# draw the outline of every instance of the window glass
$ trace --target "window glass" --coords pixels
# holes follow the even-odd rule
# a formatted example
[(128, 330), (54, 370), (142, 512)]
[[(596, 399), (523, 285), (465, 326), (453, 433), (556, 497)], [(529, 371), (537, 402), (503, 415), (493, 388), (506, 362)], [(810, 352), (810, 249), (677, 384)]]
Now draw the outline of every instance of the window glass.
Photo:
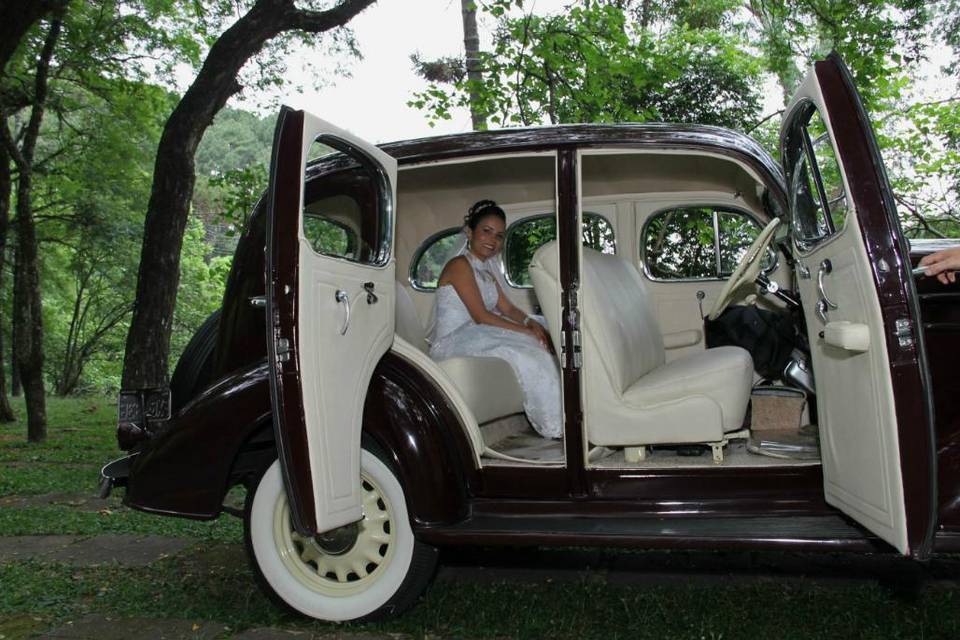
[[(720, 236), (719, 246), (720, 254), (720, 277), (728, 277), (740, 262), (749, 247), (760, 233), (761, 228), (757, 222), (751, 218), (740, 213), (725, 211), (720, 211), (718, 215), (718, 225)], [(768, 251), (762, 262), (761, 269), (765, 271), (774, 265), (775, 257), (773, 251)]]
[[(751, 217), (742, 212), (709, 206), (675, 208), (659, 212), (652, 217), (645, 227), (643, 245), (646, 268), (651, 277), (658, 279), (687, 279), (722, 278), (730, 275), (761, 230), (759, 223)], [(775, 265), (775, 254), (769, 250), (762, 267), (765, 271)]]
[[(306, 182), (305, 186), (302, 225), (304, 235), (316, 253), (358, 262), (382, 265), (388, 260), (392, 209), (389, 187), (372, 161), (353, 152), (350, 158), (342, 157), (345, 168)], [(322, 137), (315, 141), (308, 152), (308, 157), (326, 154), (339, 143), (335, 140)]]
[(717, 270), (713, 223), (713, 209), (709, 207), (688, 207), (668, 210), (657, 214), (647, 223), (643, 245), (647, 268), (652, 277), (662, 279), (683, 279), (716, 277)]
[(825, 239), (843, 228), (848, 212), (848, 203), (837, 158), (825, 125), (815, 107), (811, 104), (794, 122), (786, 140), (786, 155), (793, 225), (799, 245), (809, 245)]
[[(529, 275), (528, 268), (536, 250), (556, 237), (555, 219), (552, 214), (524, 219), (513, 224), (508, 229), (503, 253), (503, 257), (507, 281), (514, 287), (531, 287), (532, 283)], [(596, 213), (584, 212), (583, 219), (582, 241), (585, 246), (607, 254), (616, 253), (614, 229), (605, 218)]]
[(441, 232), (430, 237), (415, 255), (411, 270), (411, 281), (414, 287), (420, 289), (435, 289), (446, 260), (464, 243), (465, 239), (460, 227)]

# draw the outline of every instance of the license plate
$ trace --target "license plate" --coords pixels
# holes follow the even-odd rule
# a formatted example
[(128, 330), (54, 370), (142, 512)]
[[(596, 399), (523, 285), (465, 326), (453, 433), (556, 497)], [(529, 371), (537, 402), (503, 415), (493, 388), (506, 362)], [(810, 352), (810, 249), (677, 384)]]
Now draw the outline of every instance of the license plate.
[(121, 391), (118, 400), (118, 423), (131, 423), (143, 427), (145, 421), (162, 421), (169, 420), (171, 416), (171, 395), (169, 389), (149, 389), (136, 391)]

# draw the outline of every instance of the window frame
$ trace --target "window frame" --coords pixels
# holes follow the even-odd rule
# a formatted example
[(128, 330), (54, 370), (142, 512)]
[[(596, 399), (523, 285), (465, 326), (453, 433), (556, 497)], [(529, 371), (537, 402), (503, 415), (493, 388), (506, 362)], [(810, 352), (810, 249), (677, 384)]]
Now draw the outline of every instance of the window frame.
[(408, 270), (407, 278), (409, 283), (414, 290), (422, 292), (434, 292), (439, 288), (435, 286), (424, 286), (419, 283), (416, 277), (417, 266), (423, 255), (437, 242), (448, 236), (463, 232), (463, 226), (454, 226), (445, 228), (430, 235), (417, 247), (412, 256)]
[[(332, 152), (310, 159), (302, 168), (302, 182), (299, 196), (298, 239), (306, 242), (315, 254), (326, 258), (377, 269), (387, 268), (393, 258), (394, 248), (394, 225), (396, 214), (394, 203), (394, 191), (389, 179), (380, 164), (363, 149), (349, 141), (332, 133), (322, 133), (311, 140), (310, 147), (317, 144), (329, 147)], [(355, 170), (358, 167), (367, 172), (375, 192), (374, 196), (377, 220), (378, 247), (371, 247), (371, 255), (367, 260), (361, 260), (339, 255), (317, 252), (306, 237), (303, 226), (309, 190), (313, 183), (333, 178), (344, 172)], [(311, 175), (311, 166), (322, 158), (340, 165), (318, 175)], [(343, 159), (330, 160), (330, 156), (340, 154)], [(363, 242), (362, 233), (357, 233), (357, 241)]]
[[(722, 258), (720, 252), (720, 241), (719, 216), (723, 213), (730, 213), (745, 216), (758, 226), (758, 231), (763, 229), (765, 223), (752, 211), (732, 205), (722, 205), (706, 203), (686, 204), (670, 205), (659, 208), (648, 215), (641, 228), (639, 239), (639, 255), (644, 275), (650, 282), (667, 283), (696, 282), (720, 282), (729, 280), (729, 275), (722, 276)], [(717, 276), (707, 277), (665, 278), (654, 276), (651, 272), (647, 258), (646, 239), (649, 226), (656, 217), (669, 211), (688, 208), (708, 208), (712, 209), (713, 247), (715, 253), (713, 261)], [(772, 265), (760, 272), (768, 276), (778, 269), (780, 261), (779, 252), (770, 247), (767, 251), (773, 254)]]
[[(785, 137), (785, 143), (781, 150), (787, 189), (787, 205), (789, 213), (791, 235), (800, 255), (806, 255), (818, 247), (833, 240), (845, 230), (851, 216), (855, 215), (843, 165), (836, 147), (831, 130), (827, 127), (825, 118), (812, 100), (806, 98), (801, 101), (797, 108), (802, 110), (801, 114), (793, 119), (790, 130)], [(831, 201), (827, 197), (819, 165), (813, 145), (815, 141), (810, 136), (808, 126), (814, 114), (818, 115), (825, 126), (824, 134), (837, 164), (843, 186), (843, 196), (846, 202), (847, 210), (841, 227), (837, 229), (832, 216)], [(795, 202), (796, 183), (798, 176), (796, 169), (802, 160), (806, 162), (808, 172), (812, 172), (812, 180), (818, 197), (822, 202), (821, 208), (827, 232), (815, 237), (806, 237), (797, 218)], [(791, 156), (791, 151), (798, 154), (794, 161)]]

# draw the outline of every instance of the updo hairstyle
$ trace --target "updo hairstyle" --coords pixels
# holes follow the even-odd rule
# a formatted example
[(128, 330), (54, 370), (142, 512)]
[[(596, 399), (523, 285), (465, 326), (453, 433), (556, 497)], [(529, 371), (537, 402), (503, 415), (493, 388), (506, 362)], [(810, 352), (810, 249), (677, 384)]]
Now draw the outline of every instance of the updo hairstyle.
[(497, 205), (495, 201), (487, 199), (478, 201), (469, 208), (469, 212), (464, 218), (464, 224), (472, 230), (475, 230), (481, 220), (490, 215), (496, 216), (506, 224), (506, 215), (502, 208)]

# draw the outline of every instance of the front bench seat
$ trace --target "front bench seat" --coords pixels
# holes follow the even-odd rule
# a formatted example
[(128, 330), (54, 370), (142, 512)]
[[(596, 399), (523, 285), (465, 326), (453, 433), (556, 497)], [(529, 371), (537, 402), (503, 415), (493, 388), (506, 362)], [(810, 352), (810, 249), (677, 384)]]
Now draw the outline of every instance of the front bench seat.
[[(590, 444), (624, 448), (628, 462), (644, 459), (647, 445), (700, 443), (712, 445), (715, 461), (722, 461), (722, 450), (729, 433), (741, 429), (751, 391), (753, 364), (748, 351), (738, 347), (718, 347), (666, 362), (662, 335), (651, 300), (637, 269), (624, 259), (583, 247), (582, 257), (582, 305), (583, 359), (582, 378), (585, 384), (585, 427)], [(542, 301), (551, 328), (557, 327), (557, 312), (549, 302), (559, 300), (558, 251), (554, 240), (536, 251), (529, 269), (538, 299)], [(558, 333), (552, 337), (560, 345)]]
[[(436, 362), (438, 366), (447, 374), (472, 412), (479, 425), (505, 416), (523, 412), (524, 394), (513, 370), (505, 360), (497, 357), (455, 357)], [(429, 350), (426, 335), (408, 291), (401, 283), (396, 282), (395, 333), (429, 356)]]

